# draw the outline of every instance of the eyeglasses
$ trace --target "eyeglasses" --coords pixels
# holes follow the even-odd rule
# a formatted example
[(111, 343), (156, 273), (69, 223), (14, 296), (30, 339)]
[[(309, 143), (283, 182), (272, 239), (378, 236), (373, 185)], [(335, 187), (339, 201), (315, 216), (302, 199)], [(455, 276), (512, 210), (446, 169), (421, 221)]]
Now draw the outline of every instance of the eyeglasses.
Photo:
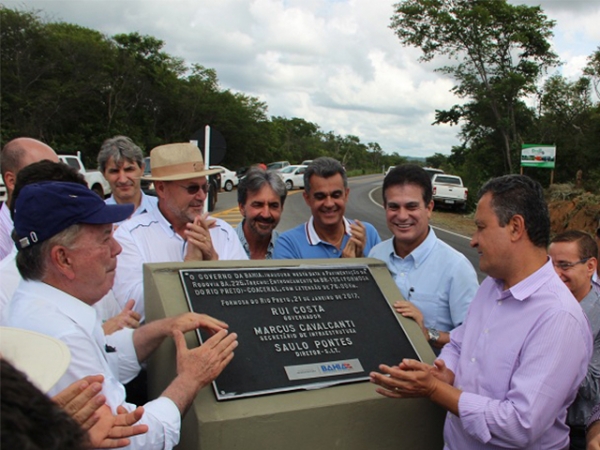
[(554, 267), (555, 267), (563, 271), (567, 271), (571, 269), (578, 264), (583, 264), (591, 258), (589, 257), (573, 262), (566, 262), (562, 261), (558, 262), (553, 262)]
[(205, 194), (209, 192), (209, 186), (207, 182), (201, 185), (195, 184), (189, 185), (187, 186), (174, 183), (178, 186), (186, 190), (189, 195), (194, 195), (198, 193), (201, 189)]

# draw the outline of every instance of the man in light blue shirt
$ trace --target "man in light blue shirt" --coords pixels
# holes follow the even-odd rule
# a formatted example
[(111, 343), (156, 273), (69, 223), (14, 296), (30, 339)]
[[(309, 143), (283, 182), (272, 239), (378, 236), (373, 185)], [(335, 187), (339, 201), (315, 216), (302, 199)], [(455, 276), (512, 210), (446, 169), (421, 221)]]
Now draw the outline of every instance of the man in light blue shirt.
[(539, 183), (523, 175), (506, 175), (489, 181), (481, 188), (475, 218), (476, 229), (470, 245), (478, 251), (480, 270), (488, 275), (475, 295), (464, 322), (451, 333), (451, 341), (442, 350), (439, 358), (431, 365), (407, 358), (392, 366), (381, 364), (378, 372), (371, 372), (371, 381), (379, 385), (376, 392), (390, 398), (409, 398), (426, 397), (448, 411), (444, 427), (444, 449), (476, 450), (485, 449), (546, 449), (563, 450), (569, 447), (569, 430), (565, 423), (568, 406), (572, 403), (585, 376), (592, 356), (592, 338), (584, 312), (571, 293), (555, 272), (546, 250), (549, 242), (550, 220), (542, 188)]
[(331, 258), (353, 258), (366, 256), (372, 247), (380, 242), (380, 238), (376, 230), (371, 224), (357, 220), (348, 220), (344, 215), (350, 191), (345, 170), (339, 161), (328, 157), (321, 157), (314, 160), (307, 168), (304, 174), (304, 189), (303, 196), (311, 211), (312, 215), (309, 221), (281, 234), (274, 248), (273, 259), (308, 259)]
[(431, 181), (426, 172), (419, 166), (407, 164), (392, 169), (384, 179), (383, 188), (383, 197), (388, 227), (394, 236), (374, 247), (369, 253), (369, 257), (380, 259), (386, 263), (397, 285), (405, 299), (394, 304), (396, 311), (406, 317), (411, 317), (419, 324), (434, 350), (438, 349), (449, 342), (449, 332), (463, 322), (469, 305), (478, 287), (476, 272), (465, 256), (437, 238), (429, 223), (433, 206)]
[(135, 207), (132, 217), (152, 211), (157, 207), (157, 197), (146, 195), (141, 188), (141, 179), (145, 167), (142, 150), (129, 138), (125, 136), (115, 136), (104, 141), (98, 156), (98, 166), (103, 175), (110, 185), (112, 193), (105, 203), (109, 205), (132, 203)]

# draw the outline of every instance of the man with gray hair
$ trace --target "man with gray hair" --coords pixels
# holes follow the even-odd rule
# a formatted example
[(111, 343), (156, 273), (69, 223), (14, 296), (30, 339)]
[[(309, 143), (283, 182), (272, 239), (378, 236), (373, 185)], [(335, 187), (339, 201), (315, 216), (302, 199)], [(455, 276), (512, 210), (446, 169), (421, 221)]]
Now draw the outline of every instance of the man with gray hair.
[(259, 167), (252, 167), (238, 185), (238, 203), (240, 212), (245, 219), (238, 225), (236, 231), (245, 251), (250, 259), (272, 259), (273, 249), (279, 235), (275, 229), (279, 223), (287, 193), (286, 188), (282, 180), (276, 172), (267, 171)]
[[(146, 403), (140, 424), (148, 425), (148, 433), (131, 438), (131, 449), (159, 450), (172, 449), (179, 441), (181, 421), (200, 389), (210, 384), (233, 358), (233, 351), (237, 345), (237, 334), (228, 332), (225, 323), (203, 314), (187, 313), (150, 322), (134, 330), (126, 328), (105, 337), (92, 306), (110, 290), (114, 280), (120, 246), (113, 236), (113, 222), (125, 219), (132, 213), (133, 205), (108, 205), (87, 187), (76, 183), (50, 181), (26, 185), (20, 192), (14, 206), (15, 241), (18, 247), (17, 266), (23, 278), (12, 300), (8, 325), (41, 333), (58, 339), (65, 343), (71, 352), (71, 360), (66, 372), (48, 393), (53, 396), (75, 381), (90, 375), (101, 374), (105, 377), (101, 390), (113, 412), (120, 406), (129, 411), (136, 411), (136, 406), (125, 401), (125, 392), (122, 382), (138, 372), (141, 364), (170, 336), (174, 339), (177, 352), (177, 376), (158, 398)], [(188, 349), (183, 333), (202, 328), (215, 333), (199, 347)]]
[(154, 210), (157, 204), (157, 197), (147, 196), (141, 189), (141, 179), (145, 168), (143, 151), (131, 139), (125, 136), (115, 136), (104, 141), (97, 158), (99, 169), (111, 186), (112, 194), (105, 202), (110, 205), (131, 203), (135, 206), (132, 216), (134, 216)]
[(303, 196), (312, 213), (309, 221), (281, 234), (274, 248), (273, 259), (349, 258), (362, 257), (368, 255), (371, 248), (380, 242), (380, 238), (376, 230), (371, 224), (357, 220), (351, 221), (344, 216), (350, 190), (345, 170), (339, 161), (329, 157), (321, 157), (314, 160), (307, 168), (304, 174), (304, 189)]

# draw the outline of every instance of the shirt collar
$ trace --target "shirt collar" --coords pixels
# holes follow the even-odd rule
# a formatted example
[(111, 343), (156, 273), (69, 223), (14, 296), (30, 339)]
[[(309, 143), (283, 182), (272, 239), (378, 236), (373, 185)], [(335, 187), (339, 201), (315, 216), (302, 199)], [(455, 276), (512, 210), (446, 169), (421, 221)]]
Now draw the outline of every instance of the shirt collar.
[(9, 209), (6, 202), (3, 202), (1, 206), (0, 204), (0, 216), (3, 216), (6, 221), (11, 223), (12, 224), (13, 222), (11, 218)]
[[(243, 228), (246, 219), (244, 219), (237, 225), (236, 230), (237, 234), (244, 249), (250, 259), (250, 250), (249, 245), (244, 233)], [(277, 239), (279, 235), (279, 231), (273, 230), (272, 232), (265, 259), (271, 259), (274, 246)]]
[(63, 314), (68, 317), (91, 334), (96, 324), (97, 319), (96, 310), (91, 306), (65, 292), (45, 283), (40, 281), (24, 280), (23, 283), (26, 283), (28, 292), (49, 302)]
[[(513, 298), (517, 300), (522, 301), (532, 295), (544, 285), (548, 283), (550, 279), (558, 276), (554, 269), (551, 259), (548, 257), (547, 262), (538, 270), (520, 282), (508, 289)], [(501, 280), (494, 280), (498, 283), (505, 283)]]
[(244, 233), (243, 229), (243, 225), (245, 221), (243, 218), (242, 222), (240, 222), (236, 228), (236, 231), (239, 239), (248, 257), (250, 257), (250, 250), (249, 245)]
[[(308, 241), (309, 245), (313, 246), (317, 245), (322, 242), (326, 242), (320, 239), (314, 227), (314, 219), (312, 215), (309, 220), (305, 225), (305, 229), (307, 241)], [(343, 216), (344, 230), (344, 234), (351, 236), (350, 229), (350, 222)]]
[(165, 218), (157, 204), (157, 207), (147, 213), (152, 215), (163, 229), (167, 235), (171, 238), (175, 236), (179, 236), (183, 240), (175, 231), (169, 221)]
[(403, 260), (411, 258), (413, 259), (415, 268), (418, 268), (433, 250), (437, 241), (437, 237), (433, 229), (429, 227), (427, 236), (423, 242), (416, 248), (404, 258), (403, 258), (396, 254), (395, 249), (394, 242), (394, 238), (392, 238), (392, 243), (390, 256), (393, 258), (397, 258)]

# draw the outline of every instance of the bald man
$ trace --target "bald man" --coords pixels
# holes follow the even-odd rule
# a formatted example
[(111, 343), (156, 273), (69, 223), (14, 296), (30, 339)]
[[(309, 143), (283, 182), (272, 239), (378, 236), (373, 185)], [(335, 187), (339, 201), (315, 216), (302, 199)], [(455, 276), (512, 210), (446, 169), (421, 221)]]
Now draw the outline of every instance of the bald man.
[(0, 152), (0, 169), (7, 191), (7, 201), (0, 206), (0, 260), (4, 259), (11, 251), (14, 246), (14, 244), (10, 236), (13, 229), (13, 224), (8, 207), (15, 184), (18, 172), (25, 167), (33, 163), (44, 160), (49, 160), (55, 162), (59, 162), (57, 155), (51, 147), (35, 139), (23, 137), (14, 139), (7, 143)]

